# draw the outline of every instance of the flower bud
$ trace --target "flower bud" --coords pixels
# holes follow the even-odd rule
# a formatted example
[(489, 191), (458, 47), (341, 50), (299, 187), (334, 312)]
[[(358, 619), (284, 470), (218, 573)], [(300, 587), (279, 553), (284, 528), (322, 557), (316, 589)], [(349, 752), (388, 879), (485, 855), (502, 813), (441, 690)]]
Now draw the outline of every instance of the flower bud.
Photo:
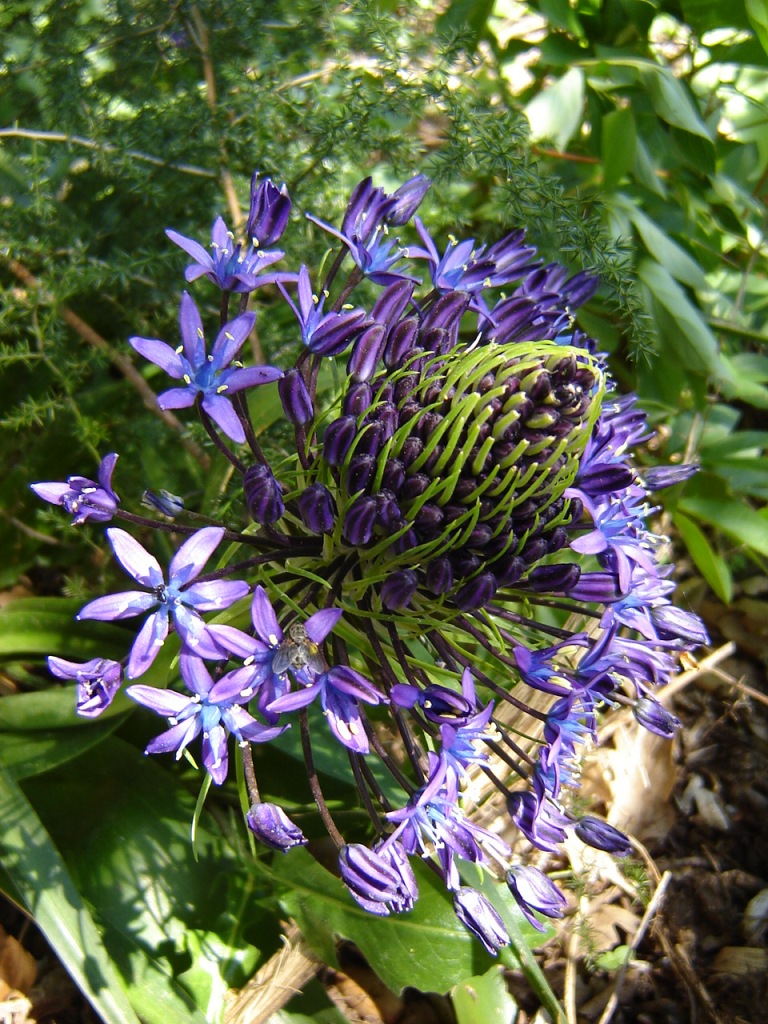
[(415, 572), (411, 570), (401, 570), (393, 573), (385, 580), (380, 589), (380, 594), (383, 606), (392, 612), (408, 606), (418, 586), (418, 578)]
[(532, 913), (536, 911), (551, 918), (562, 918), (566, 904), (566, 899), (554, 883), (542, 872), (534, 867), (521, 865), (510, 868), (506, 874), (506, 882), (524, 915), (532, 925), (540, 931), (544, 930), (543, 926)]
[(299, 496), (297, 502), (299, 514), (306, 528), (311, 532), (316, 534), (329, 533), (333, 530), (335, 519), (335, 503), (329, 490), (323, 484), (315, 483), (306, 488)]
[(639, 724), (651, 732), (664, 738), (673, 738), (681, 724), (680, 720), (665, 708), (657, 701), (649, 697), (643, 697), (633, 706), (633, 713)]
[(286, 416), (291, 423), (300, 426), (305, 424), (313, 418), (313, 408), (310, 396), (301, 373), (297, 369), (293, 368), (285, 372), (284, 376), (278, 381), (278, 391)]
[(269, 525), (280, 519), (285, 509), (282, 497), (282, 488), (269, 467), (259, 463), (252, 466), (245, 472), (243, 479), (243, 486), (247, 504), (250, 514), (254, 521), (263, 525)]
[(251, 200), (246, 229), (247, 239), (257, 248), (266, 248), (278, 241), (287, 226), (291, 205), (285, 183), (279, 190), (268, 177), (259, 183), (259, 173), (255, 172), (251, 181)]
[(502, 920), (497, 911), (481, 893), (469, 887), (460, 887), (454, 894), (454, 910), (459, 921), (478, 938), (490, 954), (495, 955), (499, 949), (509, 943), (509, 937)]
[(596, 818), (589, 816), (583, 816), (576, 824), (575, 833), (582, 842), (594, 848), (608, 852), (619, 857), (628, 856), (632, 851), (632, 847), (628, 838), (616, 828)]
[(297, 845), (304, 845), (307, 841), (300, 828), (293, 823), (279, 806), (269, 803), (259, 803), (251, 806), (246, 817), (247, 825), (259, 841), (273, 849), (284, 852)]

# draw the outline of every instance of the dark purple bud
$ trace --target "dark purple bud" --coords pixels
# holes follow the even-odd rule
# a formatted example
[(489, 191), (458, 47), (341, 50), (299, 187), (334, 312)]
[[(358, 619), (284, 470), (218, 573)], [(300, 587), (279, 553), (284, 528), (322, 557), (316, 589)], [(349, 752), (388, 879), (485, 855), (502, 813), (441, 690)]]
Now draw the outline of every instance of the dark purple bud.
[(591, 816), (585, 816), (578, 821), (575, 828), (575, 833), (582, 842), (594, 848), (608, 852), (618, 857), (627, 857), (632, 851), (632, 846), (627, 836), (612, 826)]
[(382, 487), (397, 493), (400, 489), (405, 480), (405, 471), (402, 462), (396, 458), (391, 458), (386, 461), (382, 477)]
[(325, 356), (335, 356), (341, 354), (366, 325), (365, 312), (361, 309), (339, 313), (331, 312), (325, 315), (322, 321), (312, 333), (306, 344), (312, 353)]
[(666, 638), (681, 639), (697, 646), (709, 644), (709, 636), (703, 621), (695, 614), (670, 604), (666, 604), (651, 608), (650, 614), (652, 620), (661, 634)]
[(424, 474), (418, 473), (407, 478), (400, 491), (400, 497), (402, 501), (408, 502), (418, 497), (425, 492), (431, 482), (429, 477)]
[(400, 912), (411, 908), (418, 893), (415, 880), (405, 853), (397, 842), (373, 851), (360, 844), (351, 844), (342, 848), (339, 855), (340, 873), (343, 881), (357, 902), (370, 912), (380, 915), (388, 915), (391, 911)]
[(246, 470), (243, 479), (243, 487), (248, 508), (251, 516), (255, 522), (266, 525), (271, 524), (280, 519), (285, 510), (282, 498), (282, 488), (269, 467), (261, 464), (257, 464)]
[(279, 806), (268, 803), (261, 803), (252, 805), (246, 816), (247, 825), (259, 841), (271, 848), (285, 853), (291, 848), (298, 845), (304, 845), (307, 841), (300, 828), (293, 823)]
[(323, 484), (315, 483), (306, 488), (298, 498), (297, 502), (299, 514), (306, 528), (311, 532), (317, 534), (330, 533), (333, 529), (335, 518), (335, 502), (330, 492)]
[(376, 494), (377, 509), (376, 518), (377, 525), (389, 532), (396, 528), (402, 522), (402, 516), (400, 508), (396, 498), (392, 491), (384, 489)]
[(500, 560), (494, 563), (494, 574), (496, 575), (499, 586), (506, 587), (515, 584), (521, 577), (525, 570), (525, 564), (522, 559), (516, 556), (503, 556)]
[(389, 208), (385, 217), (386, 223), (395, 226), (401, 226), (408, 222), (415, 213), (431, 185), (431, 181), (422, 174), (419, 174), (410, 179), (398, 188), (391, 196), (392, 204)]
[(427, 566), (426, 571), (426, 587), (432, 593), (438, 595), (448, 592), (453, 586), (454, 579), (452, 566), (448, 558), (444, 557), (440, 557), (432, 560)]
[(375, 457), (379, 454), (383, 441), (384, 430), (381, 424), (375, 421), (369, 421), (361, 432), (355, 448), (356, 455), (367, 455)]
[(251, 202), (246, 228), (246, 236), (256, 248), (266, 248), (278, 241), (287, 226), (291, 205), (285, 184), (278, 189), (268, 177), (259, 183), (259, 173), (255, 172), (251, 181)]
[(444, 512), (439, 506), (431, 503), (424, 503), (414, 517), (414, 523), (419, 529), (427, 531), (433, 531), (441, 526), (444, 520)]
[(649, 697), (641, 697), (633, 707), (634, 715), (639, 724), (653, 733), (667, 739), (673, 738), (681, 724), (680, 720), (665, 708), (657, 701)]
[(423, 443), (420, 439), (413, 437), (408, 437), (403, 443), (400, 453), (400, 458), (403, 465), (407, 468), (423, 452)]
[(384, 350), (386, 328), (383, 324), (375, 323), (362, 333), (355, 343), (347, 365), (348, 376), (354, 381), (368, 381), (373, 377)]
[(427, 719), (436, 724), (463, 725), (477, 710), (474, 705), (461, 694), (437, 684), (428, 685), (419, 695), (418, 703)]
[(376, 410), (376, 418), (382, 429), (382, 440), (386, 440), (393, 435), (398, 428), (399, 424), (399, 414), (396, 406), (391, 402), (383, 402)]
[(370, 407), (373, 395), (371, 386), (368, 383), (362, 382), (350, 384), (345, 394), (343, 402), (343, 411), (344, 415), (358, 417)]
[(578, 582), (581, 572), (580, 567), (572, 563), (561, 563), (556, 565), (542, 566), (532, 569), (527, 578), (527, 582), (530, 589), (538, 593), (562, 593), (571, 590)]
[(533, 867), (527, 866), (514, 866), (506, 874), (506, 883), (524, 915), (535, 928), (543, 932), (544, 926), (534, 917), (533, 910), (551, 918), (562, 918), (567, 903), (565, 898), (558, 888), (544, 873)]
[(352, 495), (364, 490), (370, 481), (376, 468), (376, 460), (372, 455), (354, 455), (350, 461), (346, 476), (347, 491)]
[(415, 530), (412, 528), (394, 540), (392, 547), (395, 554), (402, 554), (418, 546), (419, 540)]
[(588, 573), (582, 573), (576, 585), (568, 590), (568, 596), (573, 599), (591, 602), (611, 603), (617, 601), (622, 596), (617, 575), (606, 572), (592, 572)]
[(495, 955), (499, 949), (509, 943), (509, 937), (502, 920), (497, 911), (481, 893), (469, 887), (460, 887), (454, 894), (454, 910), (459, 921), (477, 937), (491, 955)]
[(376, 519), (377, 505), (376, 499), (372, 497), (362, 496), (353, 501), (346, 513), (343, 530), (345, 539), (353, 546), (359, 546), (367, 544), (372, 538)]
[(342, 465), (357, 434), (357, 419), (352, 416), (343, 416), (330, 423), (325, 433), (323, 444), (323, 455), (326, 462), (333, 466)]
[(419, 324), (417, 318), (411, 317), (400, 322), (390, 333), (385, 349), (383, 359), (385, 366), (390, 369), (397, 367), (408, 357), (415, 345), (418, 334)]
[(380, 593), (383, 606), (391, 611), (396, 611), (408, 606), (418, 586), (418, 576), (413, 570), (399, 570), (389, 575), (381, 586)]
[(463, 292), (453, 291), (441, 295), (425, 315), (421, 325), (422, 334), (437, 327), (449, 330), (460, 321), (471, 300), (471, 296)]
[(497, 589), (497, 580), (493, 573), (486, 572), (467, 583), (458, 590), (455, 600), (459, 608), (464, 611), (471, 611), (483, 607), (493, 599)]
[(678, 484), (685, 481), (698, 472), (700, 467), (694, 464), (683, 464), (675, 466), (658, 466), (647, 469), (642, 472), (642, 480), (648, 490), (654, 491)]
[(628, 487), (632, 484), (635, 478), (634, 472), (626, 466), (614, 464), (598, 464), (577, 473), (575, 486), (589, 495), (593, 497), (610, 494)]
[(561, 292), (571, 310), (577, 308), (593, 297), (599, 285), (599, 279), (587, 271), (582, 271), (570, 278), (563, 286)]
[(547, 546), (546, 541), (541, 538), (535, 538), (527, 543), (519, 555), (528, 566), (542, 559), (547, 553)]
[(181, 497), (172, 494), (166, 490), (161, 489), (158, 493), (149, 491), (145, 491), (142, 496), (142, 504), (159, 512), (168, 518), (173, 519), (184, 511), (184, 503)]
[(411, 300), (416, 282), (409, 280), (400, 280), (387, 287), (378, 298), (371, 310), (371, 318), (378, 324), (384, 324), (388, 330), (393, 326), (404, 312)]
[(289, 421), (295, 425), (302, 426), (313, 418), (313, 408), (310, 396), (302, 375), (297, 369), (293, 368), (285, 372), (284, 376), (278, 381), (278, 390), (285, 414)]
[(389, 200), (382, 188), (377, 188), (372, 185), (372, 180), (370, 176), (358, 184), (351, 195), (342, 224), (342, 233), (350, 238), (355, 236), (361, 241), (367, 241), (381, 222), (382, 216), (387, 210), (389, 205)]
[[(478, 569), (481, 563), (479, 558), (470, 552), (465, 550), (461, 550), (451, 556), (451, 561), (455, 577), (460, 579), (470, 575)], [(451, 519), (451, 507), (446, 507), (446, 518), (450, 523)]]

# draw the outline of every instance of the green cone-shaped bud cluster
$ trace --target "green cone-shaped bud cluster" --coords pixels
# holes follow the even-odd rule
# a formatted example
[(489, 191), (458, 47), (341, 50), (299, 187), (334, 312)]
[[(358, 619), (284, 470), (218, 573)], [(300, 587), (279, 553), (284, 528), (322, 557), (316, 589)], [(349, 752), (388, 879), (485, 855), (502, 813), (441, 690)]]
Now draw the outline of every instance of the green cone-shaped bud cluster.
[(323, 481), (334, 494), (339, 514), (334, 540), (342, 548), (358, 550), (367, 578), (383, 580), (392, 572), (408, 571), (408, 588), (432, 597), (443, 594), (471, 607), (472, 581), (482, 580), (482, 596), (522, 579), (532, 565), (565, 545), (572, 511), (563, 493), (575, 476), (579, 459), (599, 410), (603, 382), (595, 361), (586, 351), (546, 341), (513, 345), (458, 345), (442, 356), (419, 351), (367, 383), (350, 385), (341, 402), (346, 414), (329, 425)]

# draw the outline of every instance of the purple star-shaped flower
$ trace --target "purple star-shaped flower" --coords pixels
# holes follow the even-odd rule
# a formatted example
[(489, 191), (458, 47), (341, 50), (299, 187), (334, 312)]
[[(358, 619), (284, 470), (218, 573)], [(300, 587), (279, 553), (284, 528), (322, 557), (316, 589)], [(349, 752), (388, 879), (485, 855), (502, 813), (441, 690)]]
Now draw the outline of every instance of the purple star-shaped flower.
[(255, 637), (231, 626), (217, 625), (210, 627), (210, 632), (221, 647), (245, 660), (244, 666), (234, 672), (242, 687), (252, 696), (257, 696), (258, 709), (271, 724), (276, 723), (280, 714), (271, 707), (277, 699), (289, 693), (291, 688), (291, 676), (302, 686), (310, 685), (327, 666), (320, 652), (320, 646), (341, 617), (341, 609), (321, 609), (302, 623), (298, 623), (299, 639), (293, 635), (298, 631), (290, 627), (287, 637), (279, 624), (275, 612), (264, 588), (260, 585), (255, 587), (251, 610)]
[(281, 734), (286, 727), (267, 727), (257, 721), (240, 705), (249, 699), (241, 694), (237, 683), (230, 672), (215, 682), (201, 659), (183, 648), (180, 658), (181, 675), (193, 696), (142, 685), (129, 686), (126, 692), (133, 700), (170, 719), (171, 727), (151, 741), (145, 749), (145, 754), (175, 752), (178, 760), (192, 740), (202, 732), (203, 765), (218, 786), (225, 780), (228, 768), (227, 738), (232, 733), (240, 744), (251, 742), (267, 742)]
[(202, 407), (227, 436), (237, 443), (245, 442), (244, 429), (228, 396), (242, 390), (276, 381), (283, 376), (281, 369), (269, 366), (246, 367), (233, 362), (255, 323), (255, 313), (244, 313), (225, 325), (216, 338), (211, 353), (207, 353), (200, 315), (194, 302), (185, 291), (180, 304), (180, 332), (183, 344), (177, 350), (159, 340), (134, 337), (129, 340), (134, 349), (174, 378), (184, 381), (184, 386), (168, 390), (158, 395), (158, 403), (162, 409), (191, 408), (200, 397)]
[(266, 251), (252, 246), (242, 247), (234, 242), (234, 238), (222, 218), (218, 217), (213, 226), (211, 234), (211, 253), (197, 242), (170, 229), (166, 230), (167, 237), (196, 261), (185, 269), (185, 278), (189, 283), (204, 275), (225, 292), (249, 293), (259, 286), (280, 281), (295, 281), (295, 274), (276, 274), (262, 275), (262, 270), (283, 258), (284, 252), (280, 250)]
[(30, 485), (32, 490), (45, 501), (62, 506), (73, 516), (72, 525), (80, 525), (90, 519), (96, 522), (107, 522), (111, 520), (120, 500), (111, 485), (112, 476), (118, 457), (117, 453), (110, 453), (101, 460), (98, 472), (98, 482), (79, 476), (72, 476), (65, 482), (43, 482)]
[(335, 356), (344, 351), (352, 340), (362, 331), (366, 323), (366, 315), (364, 309), (348, 309), (341, 312), (323, 312), (324, 299), (313, 294), (307, 266), (302, 265), (298, 278), (298, 309), (281, 285), (282, 293), (299, 321), (303, 343), (312, 353), (324, 356)]
[(135, 678), (143, 674), (153, 663), (168, 634), (171, 620), (186, 645), (200, 656), (220, 660), (226, 656), (213, 639), (199, 613), (203, 611), (221, 611), (248, 593), (249, 585), (242, 581), (214, 580), (193, 584), (225, 533), (223, 528), (207, 527), (194, 534), (177, 551), (170, 564), (167, 584), (158, 561), (124, 530), (113, 528), (106, 532), (118, 560), (124, 568), (146, 591), (128, 591), (98, 598), (84, 607), (77, 619), (115, 620), (131, 617), (153, 609), (136, 637), (129, 658), (126, 674), (128, 678)]
[(110, 705), (122, 681), (122, 668), (119, 663), (109, 659), (96, 658), (84, 663), (75, 663), (51, 655), (48, 659), (49, 671), (60, 679), (75, 680), (77, 684), (77, 713), (84, 717), (97, 717)]
[(341, 744), (358, 753), (367, 754), (370, 748), (359, 709), (359, 700), (374, 705), (385, 702), (386, 698), (374, 686), (370, 681), (349, 666), (339, 665), (320, 675), (313, 683), (295, 692), (286, 694), (271, 703), (267, 709), (273, 713), (282, 713), (299, 709), (310, 704), (319, 696), (323, 710), (331, 730)]

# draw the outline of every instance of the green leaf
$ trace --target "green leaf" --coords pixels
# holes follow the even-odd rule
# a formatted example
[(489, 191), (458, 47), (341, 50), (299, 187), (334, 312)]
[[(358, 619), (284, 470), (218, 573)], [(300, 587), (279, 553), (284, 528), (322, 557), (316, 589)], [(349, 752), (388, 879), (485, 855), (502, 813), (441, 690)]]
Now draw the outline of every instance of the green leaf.
[[(658, 116), (668, 124), (700, 137), (711, 143), (710, 131), (701, 119), (688, 92), (682, 83), (668, 68), (648, 62), (638, 60), (633, 62), (639, 71), (641, 80), (645, 86)], [(616, 63), (627, 63), (621, 60)]]
[[(149, 1024), (199, 1024), (218, 1018), (228, 986), (242, 983), (255, 965), (258, 952), (245, 935), (245, 931), (277, 946), (277, 923), (254, 903), (256, 881), (240, 858), (198, 824), (195, 856), (189, 834), (195, 802), (181, 780), (123, 741), (113, 737), (47, 776), (28, 780), (24, 788), (46, 825), (82, 895), (94, 909), (103, 928), (103, 942), (126, 983), (129, 999)], [(87, 804), (88, 817), (82, 818), (82, 807)]]
[(631, 947), (624, 945), (620, 945), (609, 951), (601, 953), (596, 959), (595, 963), (601, 970), (610, 971), (616, 971), (621, 969), (627, 963), (635, 960), (635, 954)]
[(720, 500), (701, 497), (687, 497), (680, 500), (678, 507), (686, 514), (709, 524), (738, 542), (764, 556), (768, 556), (768, 523), (759, 513), (745, 503), (731, 500)]
[(720, 366), (717, 340), (699, 311), (688, 298), (684, 291), (657, 261), (650, 259), (642, 259), (637, 268), (638, 278), (650, 291), (655, 301), (673, 320), (678, 332), (673, 338), (678, 348), (677, 354), (687, 366), (698, 372), (707, 373), (717, 377)]
[(0, 657), (44, 656), (54, 653), (62, 657), (83, 662), (95, 657), (121, 658), (130, 644), (132, 635), (130, 631), (111, 624), (94, 620), (75, 621), (75, 617), (83, 602), (60, 598), (48, 599), (27, 598), (11, 602), (0, 611)]
[(746, 11), (751, 25), (761, 44), (764, 50), (768, 53), (768, 6), (765, 0), (745, 0)]
[(491, 961), (482, 948), (457, 921), (449, 895), (430, 870), (416, 860), (412, 860), (421, 895), (412, 911), (383, 918), (371, 915), (357, 905), (342, 883), (318, 864), (305, 849), (296, 848), (283, 857), (276, 858), (273, 868), (275, 878), (280, 885), (279, 899), (286, 912), (295, 917), (306, 939), (326, 963), (335, 964), (335, 942), (340, 937), (349, 938), (358, 945), (373, 969), (387, 986), (397, 992), (409, 985), (425, 991), (445, 992), (460, 979), (476, 974)]
[(636, 156), (637, 133), (634, 117), (629, 107), (612, 111), (602, 118), (601, 154), (604, 167), (604, 184), (609, 191), (615, 189), (634, 164)]
[(573, 67), (558, 80), (538, 93), (524, 108), (524, 112), (530, 124), (532, 140), (551, 140), (561, 151), (566, 148), (570, 139), (576, 134), (582, 122), (584, 99), (584, 75), (580, 68)]
[(652, 220), (630, 201), (627, 201), (628, 214), (649, 254), (670, 274), (679, 281), (696, 289), (704, 289), (707, 283), (703, 270), (695, 260), (680, 246), (674, 241)]
[(507, 990), (502, 965), (495, 965), (484, 975), (467, 979), (459, 984), (452, 990), (451, 994), (458, 1024), (506, 1024), (514, 1019), (518, 1008), (514, 1000)]
[(14, 779), (19, 780), (37, 775), (61, 765), (78, 756), (99, 743), (120, 724), (118, 719), (113, 719), (90, 724), (89, 729), (24, 731), (17, 733), (0, 732), (0, 764), (7, 769)]
[(487, 22), (493, 10), (495, 0), (452, 0), (438, 18), (437, 25), (439, 31), (456, 31), (469, 36), (468, 43), (471, 48), (476, 47), (479, 41), (487, 32)]
[(34, 809), (9, 774), (0, 766), (0, 860), (34, 920), (69, 974), (80, 988), (101, 1018), (111, 1024), (139, 1024), (122, 983), (105, 949), (100, 935), (57, 850)]

